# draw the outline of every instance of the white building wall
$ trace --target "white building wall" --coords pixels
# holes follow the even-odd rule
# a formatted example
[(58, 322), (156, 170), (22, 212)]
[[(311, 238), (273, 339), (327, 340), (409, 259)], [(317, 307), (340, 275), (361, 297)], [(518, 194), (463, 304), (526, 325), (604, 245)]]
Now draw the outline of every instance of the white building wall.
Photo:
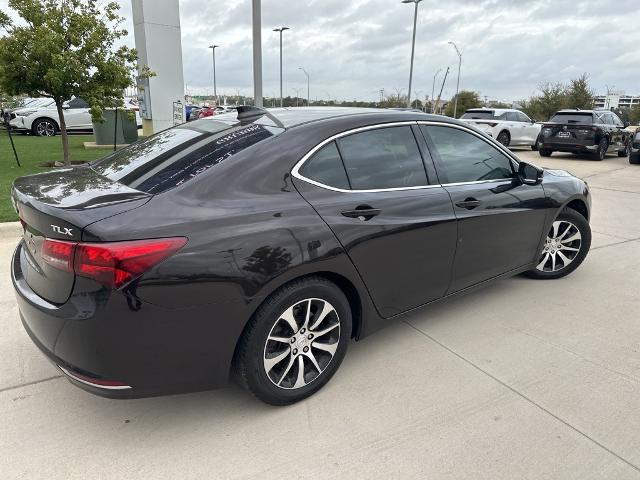
[[(150, 101), (150, 108), (153, 132), (158, 132), (174, 125), (173, 102), (180, 101), (184, 104), (184, 89), (182, 55), (179, 4), (179, 0), (132, 0), (132, 5), (135, 41), (140, 63), (147, 66), (157, 75), (150, 78), (146, 96)], [(145, 134), (152, 132), (148, 132), (149, 122), (145, 122)]]

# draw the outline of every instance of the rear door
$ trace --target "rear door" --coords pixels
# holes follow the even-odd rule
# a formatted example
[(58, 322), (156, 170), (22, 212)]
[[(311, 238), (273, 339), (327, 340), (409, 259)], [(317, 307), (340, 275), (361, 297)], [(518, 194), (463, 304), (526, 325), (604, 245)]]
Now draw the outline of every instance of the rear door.
[(538, 246), (542, 236), (547, 208), (546, 199), (542, 185), (532, 186), (523, 185), (516, 179), (514, 162), (497, 147), (474, 132), (454, 125), (428, 124), (421, 127), (435, 161), (438, 178), (451, 197), (458, 222), (458, 237), (450, 292), (458, 291), (499, 275), (532, 263), (536, 260)]
[(510, 133), (511, 137), (511, 144), (516, 145), (521, 144), (526, 142), (526, 133), (522, 127), (524, 126), (520, 121), (518, 117), (516, 112), (506, 112), (505, 116), (506, 120), (505, 126), (507, 127)]
[(92, 129), (92, 123), (89, 105), (81, 98), (76, 97), (68, 102), (64, 111), (64, 115), (67, 128), (72, 129)]
[(306, 156), (293, 172), (296, 187), (330, 227), (343, 246), (362, 277), (382, 317), (389, 317), (443, 296), (448, 287), (456, 241), (456, 220), (448, 193), (442, 186), (430, 184), (429, 179), (435, 177), (431, 160), (425, 165), (415, 136), (421, 134), (415, 126), (405, 124), (396, 126), (376, 126), (345, 133), (326, 141)]
[(531, 145), (535, 144), (538, 134), (540, 129), (539, 126), (532, 122), (528, 116), (521, 112), (516, 112), (516, 116), (517, 116), (520, 127), (519, 127), (522, 132), (522, 143), (527, 145)]

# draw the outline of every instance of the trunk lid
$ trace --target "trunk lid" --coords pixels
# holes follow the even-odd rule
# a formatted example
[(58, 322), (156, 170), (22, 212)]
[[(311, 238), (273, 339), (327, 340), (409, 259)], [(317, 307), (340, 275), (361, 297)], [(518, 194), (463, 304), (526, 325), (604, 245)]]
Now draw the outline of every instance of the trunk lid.
[(85, 227), (97, 221), (138, 207), (144, 204), (151, 198), (150, 194), (141, 192), (108, 179), (96, 173), (88, 165), (58, 170), (17, 178), (12, 188), (12, 200), (24, 228), (23, 240), (20, 259), (24, 277), (28, 285), (41, 297), (55, 304), (65, 303), (72, 290), (75, 278), (74, 274), (53, 267), (43, 260), (43, 246), (47, 238), (68, 241), (80, 241)]
[(586, 141), (593, 141), (595, 138), (596, 127), (589, 123), (572, 123), (568, 124), (564, 123), (550, 123), (544, 123), (541, 130), (544, 141), (551, 141), (554, 143), (568, 143), (573, 144), (577, 142), (582, 143)]

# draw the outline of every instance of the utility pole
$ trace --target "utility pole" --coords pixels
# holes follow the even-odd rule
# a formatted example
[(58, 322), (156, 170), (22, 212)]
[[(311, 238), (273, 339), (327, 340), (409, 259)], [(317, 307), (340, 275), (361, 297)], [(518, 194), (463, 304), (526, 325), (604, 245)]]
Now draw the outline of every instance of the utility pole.
[(410, 69), (409, 83), (407, 103), (407, 107), (411, 108), (411, 100), (412, 78), (413, 74), (414, 54), (415, 48), (416, 28), (417, 22), (418, 4), (423, 0), (402, 0), (402, 3), (414, 3), (415, 7), (414, 12), (413, 31), (412, 44), (411, 54)]
[[(437, 75), (442, 71), (442, 68), (439, 68), (434, 75), (433, 79), (432, 88), (431, 98), (431, 102), (433, 102), (434, 98), (435, 83)], [(430, 108), (431, 112), (429, 113), (434, 113), (434, 106), (432, 103)]]
[(457, 118), (457, 107), (458, 99), (459, 87), (460, 79), (461, 63), (462, 55), (458, 48), (454, 42), (450, 41), (451, 42), (447, 42), (452, 45), (456, 51), (457, 54), (459, 58), (458, 71), (457, 79), (456, 94), (454, 106), (454, 118)]
[(310, 104), (310, 78), (308, 73), (304, 68), (300, 67), (298, 67), (299, 69), (303, 71), (307, 79), (307, 105), (309, 108)]
[(272, 31), (279, 32), (280, 38), (280, 107), (283, 108), (283, 78), (282, 55), (282, 37), (283, 31), (291, 29), (288, 27), (283, 26)]
[(442, 91), (443, 91), (450, 68), (448, 67), (447, 67), (439, 94), (435, 104), (435, 112), (433, 113), (437, 113), (437, 110), (441, 99)]

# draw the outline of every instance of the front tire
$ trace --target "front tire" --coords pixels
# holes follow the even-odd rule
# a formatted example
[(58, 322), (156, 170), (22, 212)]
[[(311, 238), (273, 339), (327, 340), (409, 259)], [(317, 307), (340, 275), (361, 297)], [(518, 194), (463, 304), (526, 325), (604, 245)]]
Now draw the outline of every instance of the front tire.
[(541, 142), (540, 137), (537, 137), (534, 144), (531, 146), (531, 150), (534, 151), (538, 151), (540, 148)]
[(628, 157), (629, 157), (631, 152), (631, 145), (628, 141), (627, 144), (625, 146), (624, 150), (620, 151), (618, 151), (618, 157), (623, 157), (621, 158)]
[(633, 152), (629, 157), (629, 163), (632, 164), (640, 164), (640, 153), (633, 154)]
[(337, 371), (346, 353), (351, 336), (352, 322), (350, 305), (343, 292), (334, 284), (320, 277), (307, 277), (288, 284), (273, 293), (258, 309), (246, 327), (237, 350), (235, 360), (236, 371), (241, 384), (261, 400), (272, 405), (288, 405), (306, 398), (321, 389)]
[(564, 208), (553, 223), (545, 241), (543, 248), (535, 268), (525, 273), (528, 277), (536, 279), (557, 279), (568, 275), (578, 268), (587, 256), (591, 243), (591, 230), (588, 221), (579, 213), (572, 209)]

